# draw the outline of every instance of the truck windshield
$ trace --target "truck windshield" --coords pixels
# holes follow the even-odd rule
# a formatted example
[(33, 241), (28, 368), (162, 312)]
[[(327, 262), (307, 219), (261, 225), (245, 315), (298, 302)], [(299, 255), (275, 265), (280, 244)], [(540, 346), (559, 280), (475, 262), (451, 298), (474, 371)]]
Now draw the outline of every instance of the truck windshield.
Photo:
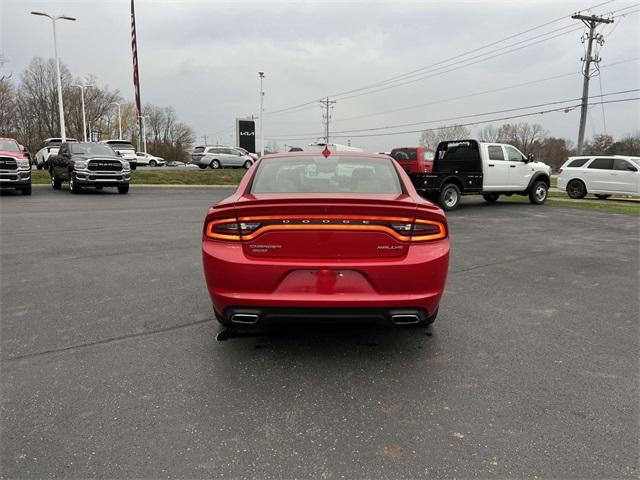
[(6, 139), (8, 140), (0, 140), (0, 150), (4, 151), (13, 152), (20, 152), (20, 149), (18, 143), (14, 140), (10, 140)]
[(294, 193), (362, 193), (401, 194), (402, 190), (398, 174), (391, 159), (333, 156), (326, 158), (321, 156), (266, 159), (260, 163), (254, 177), (251, 192), (256, 193), (273, 193), (277, 192)]
[(114, 156), (115, 152), (113, 150), (110, 146), (104, 144), (94, 143), (74, 143), (69, 145), (71, 153), (75, 154), (98, 155), (103, 155)]

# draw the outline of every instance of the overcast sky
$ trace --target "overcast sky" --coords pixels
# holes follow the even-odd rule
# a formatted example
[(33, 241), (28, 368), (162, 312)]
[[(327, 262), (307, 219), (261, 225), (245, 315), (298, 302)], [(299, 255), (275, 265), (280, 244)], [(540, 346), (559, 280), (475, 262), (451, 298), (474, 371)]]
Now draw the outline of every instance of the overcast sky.
[[(426, 2), (377, 1), (272, 2), (182, 0), (178, 1), (136, 0), (136, 11), (142, 102), (173, 106), (181, 119), (192, 126), (202, 142), (202, 135), (223, 143), (235, 142), (235, 118), (259, 113), (259, 70), (265, 71), (265, 108), (267, 113), (370, 85), (422, 68), (423, 77), (405, 77), (413, 82), (358, 97), (337, 96), (330, 129), (337, 132), (423, 122), (433, 122), (376, 132), (417, 130), (454, 122), (445, 119), (578, 98), (581, 94), (582, 30), (570, 32), (581, 24), (569, 16), (603, 1)], [(51, 26), (47, 19), (30, 15), (31, 10), (75, 16), (78, 22), (58, 22), (58, 40), (61, 59), (76, 77), (91, 74), (130, 100), (133, 96), (130, 36), (130, 2), (126, 0), (99, 1), (1, 0), (0, 5), (1, 36), (0, 51), (8, 61), (2, 71), (20, 73), (34, 56), (53, 57)], [(606, 40), (600, 51), (602, 75), (591, 82), (591, 95), (612, 92), (640, 88), (640, 11), (638, 0), (615, 0), (592, 10), (599, 15), (618, 11), (614, 24), (599, 27)], [(265, 136), (286, 145), (305, 145), (323, 132), (320, 104), (313, 103), (293, 112), (265, 115)], [(587, 136), (605, 132), (617, 137), (640, 130), (640, 101), (604, 105), (590, 108)], [(577, 140), (579, 108), (566, 113), (553, 113), (514, 120), (540, 123), (553, 135)], [(364, 137), (355, 136), (374, 132), (347, 132), (353, 145), (376, 151), (417, 143), (419, 133)], [(558, 107), (551, 106), (458, 120), (464, 123)], [(604, 97), (608, 100), (640, 96), (640, 92)], [(511, 39), (472, 53), (468, 52), (513, 35)], [(511, 48), (526, 47), (504, 55), (506, 46), (520, 42)], [(551, 21), (546, 27), (522, 33)], [(334, 139), (339, 143), (347, 143), (347, 138)]]

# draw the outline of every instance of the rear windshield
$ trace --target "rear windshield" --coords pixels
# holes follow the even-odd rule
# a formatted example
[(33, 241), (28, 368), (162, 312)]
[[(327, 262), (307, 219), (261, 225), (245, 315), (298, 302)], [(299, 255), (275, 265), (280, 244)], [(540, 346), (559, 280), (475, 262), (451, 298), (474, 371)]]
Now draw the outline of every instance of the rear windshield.
[(198, 146), (200, 147), (195, 147), (192, 153), (200, 153), (204, 152), (205, 148), (206, 147)]
[(398, 161), (417, 161), (417, 149), (413, 148), (400, 148), (398, 149), (393, 149), (390, 156)]
[(114, 148), (119, 149), (127, 149), (134, 150), (134, 149), (133, 145), (129, 142), (113, 141), (108, 141), (107, 144)]
[(322, 156), (281, 158), (277, 159), (266, 159), (260, 163), (254, 177), (251, 189), (251, 193), (365, 193), (398, 194), (403, 192), (398, 174), (391, 160), (387, 159), (337, 156), (331, 155), (328, 159)]

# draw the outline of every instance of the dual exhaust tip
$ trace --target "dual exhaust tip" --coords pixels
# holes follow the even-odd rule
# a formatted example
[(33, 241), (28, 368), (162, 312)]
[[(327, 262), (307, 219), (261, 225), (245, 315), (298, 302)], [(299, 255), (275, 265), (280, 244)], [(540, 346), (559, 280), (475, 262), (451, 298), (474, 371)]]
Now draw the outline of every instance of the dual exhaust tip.
[[(259, 319), (259, 315), (252, 313), (236, 313), (230, 316), (231, 323), (243, 325), (256, 325)], [(419, 315), (406, 313), (407, 314), (395, 314), (391, 315), (391, 322), (396, 325), (411, 325), (420, 323), (421, 319)]]

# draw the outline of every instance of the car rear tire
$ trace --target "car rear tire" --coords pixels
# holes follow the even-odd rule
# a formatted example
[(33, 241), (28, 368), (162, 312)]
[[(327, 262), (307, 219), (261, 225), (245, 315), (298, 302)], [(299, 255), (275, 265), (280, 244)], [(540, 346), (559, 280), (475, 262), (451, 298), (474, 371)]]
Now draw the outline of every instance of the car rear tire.
[(449, 183), (444, 185), (440, 193), (439, 198), (439, 203), (443, 209), (443, 210), (448, 211), (455, 210), (459, 206), (461, 195), (460, 188), (459, 190), (458, 186), (452, 183)]
[(529, 199), (532, 204), (536, 205), (540, 205), (544, 203), (548, 197), (548, 187), (545, 181), (536, 181), (532, 186), (529, 192)]
[(500, 196), (500, 194), (494, 193), (485, 193), (487, 194), (483, 194), (483, 197), (486, 202), (491, 203), (496, 203)]
[(609, 194), (595, 194), (595, 197), (602, 200), (608, 199), (608, 198), (612, 196)]
[(567, 185), (566, 191), (569, 197), (573, 199), (581, 199), (585, 197), (587, 193), (587, 190), (585, 185), (582, 181), (577, 179), (572, 179)]
[(201, 169), (203, 170), (207, 168), (207, 166), (205, 165), (198, 165), (200, 169)]
[(37, 170), (41, 170), (43, 169), (43, 165), (39, 164), (36, 165)]
[(252, 165), (253, 164), (252, 161), (248, 160), (246, 161), (245, 161), (243, 166), (244, 166), (245, 169), (249, 169)]
[(77, 194), (81, 193), (82, 189), (82, 188), (74, 179), (73, 175), (70, 175), (69, 184), (70, 190), (72, 194)]
[(209, 166), (213, 169), (219, 169), (221, 166), (220, 162), (217, 160), (212, 160)]
[(32, 185), (30, 184), (26, 186), (21, 188), (20, 190), (23, 195), (27, 195), (27, 196), (31, 195), (32, 191)]
[(149, 166), (151, 167), (155, 167), (157, 164), (158, 163), (154, 160), (150, 160), (149, 162)]
[(61, 180), (56, 177), (52, 175), (51, 178), (51, 185), (54, 190), (60, 190), (61, 188), (61, 184), (62, 184)]
[(120, 185), (117, 187), (119, 194), (127, 194), (129, 190), (129, 184), (125, 184), (127, 185)]

